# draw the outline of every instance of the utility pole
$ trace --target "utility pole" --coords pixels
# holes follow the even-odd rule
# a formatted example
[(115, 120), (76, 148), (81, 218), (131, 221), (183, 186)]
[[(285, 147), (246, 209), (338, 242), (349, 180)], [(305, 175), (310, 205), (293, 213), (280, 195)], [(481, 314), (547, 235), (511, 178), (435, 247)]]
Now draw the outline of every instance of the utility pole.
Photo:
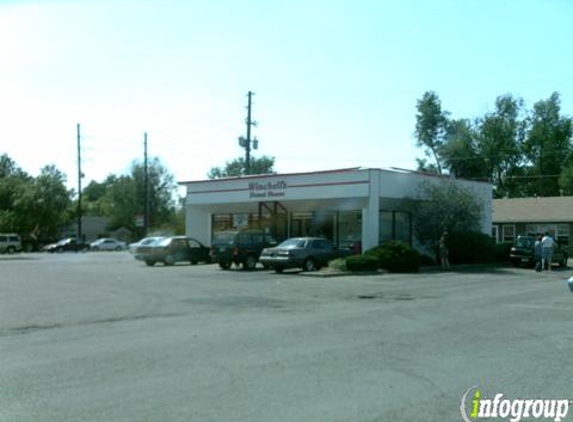
[(82, 209), (81, 205), (82, 193), (82, 187), (81, 180), (83, 176), (81, 169), (81, 144), (80, 125), (78, 122), (77, 127), (77, 151), (78, 173), (78, 194), (77, 217), (77, 241), (78, 243), (82, 242)]
[(239, 145), (244, 148), (246, 153), (245, 166), (245, 172), (247, 175), (251, 173), (251, 145), (254, 150), (258, 149), (258, 141), (256, 138), (251, 141), (251, 126), (257, 126), (257, 122), (252, 120), (252, 96), (255, 94), (249, 90), (248, 95), (247, 117), (246, 122), (247, 128), (246, 139), (242, 137), (239, 138)]
[(251, 139), (251, 124), (252, 124), (251, 120), (252, 98), (252, 93), (250, 90), (248, 93), (248, 112), (246, 124), (247, 124), (247, 128), (246, 153), (246, 175), (250, 174), (250, 161)]
[(148, 169), (148, 155), (147, 148), (148, 142), (147, 131), (144, 134), (144, 236), (147, 236), (149, 224), (149, 190)]

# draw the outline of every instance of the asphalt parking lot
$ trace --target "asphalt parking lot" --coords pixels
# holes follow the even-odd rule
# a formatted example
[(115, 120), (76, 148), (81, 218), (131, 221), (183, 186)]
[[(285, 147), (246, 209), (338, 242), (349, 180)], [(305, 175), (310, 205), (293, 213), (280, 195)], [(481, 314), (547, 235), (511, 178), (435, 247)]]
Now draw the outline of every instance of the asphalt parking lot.
[(573, 398), (570, 385), (573, 311), (573, 296), (563, 282), (573, 274), (570, 269), (537, 274), (530, 269), (482, 268), (404, 275), (355, 276), (331, 278), (302, 277), (294, 273), (223, 271), (214, 265), (184, 265), (147, 267), (125, 252), (113, 253), (25, 254), (0, 257), (0, 421), (202, 421), (315, 421), (460, 421), (460, 401), (464, 391), (476, 385), (492, 395), (498, 391), (515, 398)]

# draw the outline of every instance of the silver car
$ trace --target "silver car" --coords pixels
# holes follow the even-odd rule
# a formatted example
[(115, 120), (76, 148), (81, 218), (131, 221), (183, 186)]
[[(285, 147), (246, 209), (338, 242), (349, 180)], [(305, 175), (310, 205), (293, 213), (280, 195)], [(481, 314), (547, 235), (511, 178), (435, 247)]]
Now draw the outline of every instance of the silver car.
[(95, 251), (120, 251), (126, 249), (126, 243), (113, 238), (102, 238), (90, 243), (90, 250)]

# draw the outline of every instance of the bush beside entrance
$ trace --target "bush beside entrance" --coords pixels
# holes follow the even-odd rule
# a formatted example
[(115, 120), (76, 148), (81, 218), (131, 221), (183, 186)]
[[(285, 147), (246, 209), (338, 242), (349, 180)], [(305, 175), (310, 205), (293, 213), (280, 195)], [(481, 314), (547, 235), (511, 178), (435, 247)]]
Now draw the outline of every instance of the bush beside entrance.
[(379, 262), (377, 258), (373, 256), (367, 255), (354, 255), (346, 258), (346, 270), (353, 272), (366, 272), (377, 271), (379, 267)]
[(418, 272), (420, 267), (420, 253), (407, 244), (399, 241), (391, 241), (382, 244), (365, 252), (364, 255), (374, 257), (378, 260), (379, 267), (390, 272), (407, 273), (414, 272)]

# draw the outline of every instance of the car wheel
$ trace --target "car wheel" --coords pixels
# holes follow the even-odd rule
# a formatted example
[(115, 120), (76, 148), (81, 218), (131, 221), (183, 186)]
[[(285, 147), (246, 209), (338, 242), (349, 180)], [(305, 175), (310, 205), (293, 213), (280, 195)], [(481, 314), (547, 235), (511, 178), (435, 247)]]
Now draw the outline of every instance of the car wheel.
[(114, 249), (117, 251), (121, 251), (122, 249), (122, 247), (120, 246), (118, 246)]
[(219, 263), (220, 268), (224, 270), (228, 270), (230, 267), (230, 263)]
[(315, 262), (313, 258), (309, 257), (304, 261), (303, 268), (304, 271), (312, 272), (313, 271), (316, 269)]
[(167, 255), (165, 258), (164, 263), (167, 266), (175, 265), (174, 264), (175, 261), (173, 256), (171, 255)]
[(9, 246), (6, 250), (6, 253), (9, 254), (14, 254), (15, 252), (15, 248), (13, 246)]
[(97, 247), (92, 247), (91, 250), (95, 252), (99, 251), (99, 247), (95, 246)]
[(283, 272), (284, 268), (280, 267), (275, 267), (274, 271), (279, 274)]
[(248, 256), (247, 256), (245, 262), (244, 260), (243, 267), (244, 269), (250, 271), (255, 270), (257, 262), (256, 258), (254, 256), (250, 255)]
[(154, 266), (155, 264), (155, 262), (153, 261), (146, 260), (145, 263), (148, 266)]

